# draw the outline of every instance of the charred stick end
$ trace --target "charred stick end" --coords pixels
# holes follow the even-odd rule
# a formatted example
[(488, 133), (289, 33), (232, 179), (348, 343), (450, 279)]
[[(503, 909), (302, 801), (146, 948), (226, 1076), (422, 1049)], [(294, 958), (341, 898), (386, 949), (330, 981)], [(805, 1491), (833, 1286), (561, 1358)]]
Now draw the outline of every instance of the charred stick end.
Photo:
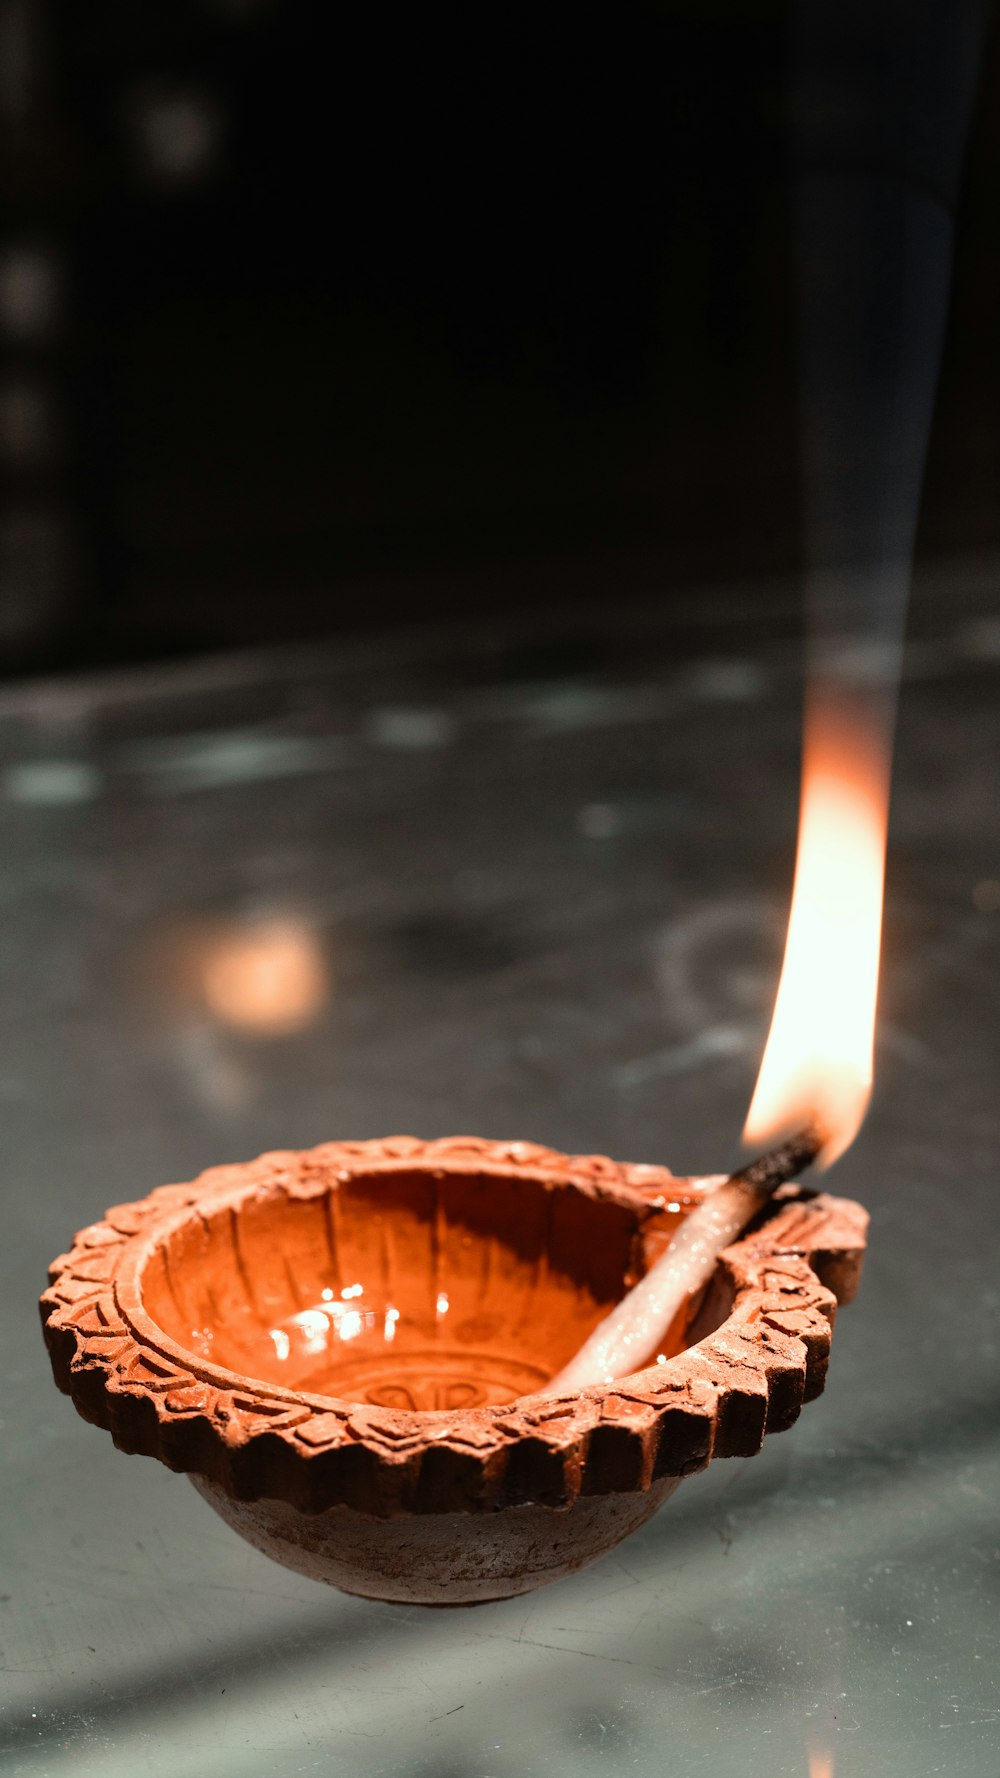
[(828, 1133), (815, 1120), (802, 1130), (732, 1175), (728, 1183), (742, 1187), (753, 1196), (766, 1199), (816, 1160), (829, 1138)]

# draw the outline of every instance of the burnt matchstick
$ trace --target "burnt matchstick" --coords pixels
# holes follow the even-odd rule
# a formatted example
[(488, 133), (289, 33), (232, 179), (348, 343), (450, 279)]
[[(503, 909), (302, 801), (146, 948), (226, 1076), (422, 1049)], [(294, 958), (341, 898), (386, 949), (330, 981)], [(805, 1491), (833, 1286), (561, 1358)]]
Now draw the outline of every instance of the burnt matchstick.
[(829, 1140), (817, 1121), (812, 1121), (800, 1132), (730, 1176), (685, 1218), (671, 1243), (645, 1276), (594, 1330), (571, 1361), (545, 1386), (546, 1395), (561, 1395), (612, 1381), (643, 1368), (651, 1359), (686, 1302), (709, 1281), (720, 1252), (734, 1240), (777, 1190), (815, 1160)]

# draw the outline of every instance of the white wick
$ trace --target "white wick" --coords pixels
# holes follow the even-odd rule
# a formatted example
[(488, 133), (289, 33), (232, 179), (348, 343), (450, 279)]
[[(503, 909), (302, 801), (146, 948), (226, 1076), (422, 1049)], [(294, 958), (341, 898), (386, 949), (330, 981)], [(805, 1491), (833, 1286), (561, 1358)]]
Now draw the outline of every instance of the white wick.
[(545, 1387), (545, 1395), (561, 1395), (626, 1376), (653, 1362), (656, 1350), (684, 1305), (710, 1278), (719, 1253), (735, 1238), (771, 1195), (770, 1190), (759, 1193), (737, 1178), (727, 1179), (686, 1217), (668, 1247), (643, 1278), (598, 1325), (568, 1364)]

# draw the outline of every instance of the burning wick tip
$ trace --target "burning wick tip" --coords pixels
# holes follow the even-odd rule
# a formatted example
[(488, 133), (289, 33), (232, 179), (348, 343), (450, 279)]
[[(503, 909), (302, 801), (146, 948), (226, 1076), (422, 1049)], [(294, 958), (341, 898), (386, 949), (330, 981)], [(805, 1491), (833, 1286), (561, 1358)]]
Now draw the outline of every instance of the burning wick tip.
[(802, 1128), (771, 1149), (731, 1175), (727, 1184), (741, 1186), (758, 1196), (768, 1197), (806, 1168), (821, 1158), (830, 1141), (830, 1133), (815, 1114)]

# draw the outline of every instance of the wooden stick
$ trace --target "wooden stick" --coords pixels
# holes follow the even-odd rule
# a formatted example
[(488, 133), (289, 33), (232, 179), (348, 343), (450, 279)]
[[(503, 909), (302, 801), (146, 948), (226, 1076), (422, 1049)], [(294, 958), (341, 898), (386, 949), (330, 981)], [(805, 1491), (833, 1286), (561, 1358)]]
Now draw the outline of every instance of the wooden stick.
[(668, 1247), (644, 1277), (593, 1331), (576, 1355), (545, 1387), (546, 1395), (562, 1395), (631, 1374), (649, 1362), (685, 1302), (708, 1281), (720, 1252), (729, 1245), (778, 1189), (815, 1160), (828, 1138), (815, 1123), (731, 1176), (687, 1216)]

